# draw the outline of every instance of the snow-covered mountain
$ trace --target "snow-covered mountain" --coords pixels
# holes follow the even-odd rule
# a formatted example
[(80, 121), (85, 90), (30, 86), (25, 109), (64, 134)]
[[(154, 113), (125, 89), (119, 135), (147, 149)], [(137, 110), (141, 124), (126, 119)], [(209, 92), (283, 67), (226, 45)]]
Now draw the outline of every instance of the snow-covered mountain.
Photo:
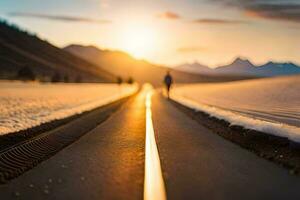
[(230, 64), (218, 67), (214, 69), (208, 67), (204, 65), (200, 64), (196, 62), (191, 64), (185, 64), (177, 66), (176, 69), (183, 71), (185, 71), (202, 74), (231, 75), (235, 75), (256, 76), (263, 77), (278, 76), (287, 75), (300, 74), (300, 66), (293, 63), (281, 63), (269, 62), (263, 65), (259, 66), (254, 65), (248, 59), (237, 58)]

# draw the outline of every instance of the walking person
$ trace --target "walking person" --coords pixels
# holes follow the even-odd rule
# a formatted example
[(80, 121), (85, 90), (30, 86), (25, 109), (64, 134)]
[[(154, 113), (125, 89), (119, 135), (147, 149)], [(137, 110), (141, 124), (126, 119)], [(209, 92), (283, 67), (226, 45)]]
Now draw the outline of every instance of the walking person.
[(168, 99), (170, 98), (170, 90), (173, 83), (173, 79), (169, 71), (168, 71), (164, 78), (164, 82), (165, 86), (166, 86)]

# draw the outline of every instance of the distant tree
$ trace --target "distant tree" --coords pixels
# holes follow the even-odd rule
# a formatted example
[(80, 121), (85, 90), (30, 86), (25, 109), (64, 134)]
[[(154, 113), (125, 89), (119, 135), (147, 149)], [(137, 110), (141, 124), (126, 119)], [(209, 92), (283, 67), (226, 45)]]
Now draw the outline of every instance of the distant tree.
[(61, 76), (59, 72), (57, 72), (52, 76), (51, 81), (52, 83), (56, 83), (61, 81)]
[(118, 76), (117, 78), (117, 82), (120, 86), (123, 82), (123, 81), (122, 77)]
[(68, 83), (69, 82), (69, 78), (68, 74), (65, 74), (63, 80), (64, 78), (64, 83)]
[(19, 32), (24, 33), (27, 35), (35, 37), (37, 37), (37, 35), (33, 33), (31, 33), (27, 30), (21, 28), (17, 25), (12, 23), (10, 23), (5, 20), (1, 18), (0, 19), (0, 24), (1, 24), (7, 27)]
[(30, 67), (26, 66), (22, 68), (18, 71), (17, 76), (18, 79), (26, 81), (32, 80), (36, 80), (34, 79), (36, 78), (34, 73)]
[(81, 83), (82, 82), (82, 78), (79, 74), (75, 79), (76, 84), (77, 83)]
[(1, 18), (0, 19), (0, 23), (6, 26), (8, 26), (9, 25), (7, 21), (5, 19)]
[(133, 84), (134, 83), (134, 79), (131, 77), (129, 77), (127, 81), (128, 84)]

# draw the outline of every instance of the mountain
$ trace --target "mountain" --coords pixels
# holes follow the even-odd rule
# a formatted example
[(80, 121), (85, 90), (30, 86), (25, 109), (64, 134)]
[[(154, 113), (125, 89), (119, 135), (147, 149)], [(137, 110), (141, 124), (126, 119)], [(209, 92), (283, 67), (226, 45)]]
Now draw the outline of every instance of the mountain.
[(238, 75), (252, 76), (256, 76), (256, 71), (255, 73), (256, 68), (250, 61), (245, 59), (237, 58), (230, 64), (222, 66), (220, 66), (214, 69), (202, 64), (195, 62), (191, 64), (188, 63), (177, 66), (174, 68), (176, 69), (189, 72), (201, 74), (218, 75), (233, 75), (240, 76)]
[(221, 66), (215, 69), (215, 72), (218, 74), (226, 74), (243, 75), (257, 75), (256, 72), (256, 68), (249, 60), (245, 59), (238, 58), (234, 60), (233, 63), (229, 64), (230, 65)]
[(64, 50), (80, 57), (94, 64), (102, 67), (102, 68), (115, 75), (120, 76), (124, 79), (131, 77), (139, 83), (144, 83), (148, 82), (156, 86), (161, 86), (163, 78), (167, 71), (171, 71), (172, 75), (177, 83), (184, 83), (207, 82), (214, 82), (238, 80), (249, 78), (250, 77), (238, 76), (232, 76), (204, 75), (180, 71), (175, 69), (175, 70), (167, 67), (155, 65), (143, 60), (139, 60), (135, 59), (128, 54), (120, 51), (101, 50), (93, 46), (71, 45), (64, 48)]
[(260, 75), (268, 76), (272, 76), (289, 75), (300, 74), (300, 66), (297, 65), (292, 63), (279, 63), (269, 62), (264, 65), (257, 67), (257, 70)]
[(214, 72), (215, 71), (211, 68), (205, 65), (203, 65), (197, 62), (193, 62), (195, 63), (185, 63), (175, 67), (176, 70), (189, 72), (193, 73), (206, 74), (213, 74)]
[(47, 42), (42, 40), (35, 35), (27, 32), (14, 25), (10, 25), (4, 21), (0, 21), (0, 79), (18, 79), (20, 74), (33, 74), (36, 78), (44, 81), (51, 80), (51, 77), (56, 77), (56, 81), (60, 81), (61, 79), (72, 82), (76, 81), (85, 82), (115, 82), (116, 78), (111, 74), (107, 72), (100, 67), (54, 46)]
[[(127, 78), (136, 74), (135, 80), (145, 80), (143, 79), (150, 80), (146, 77), (143, 77), (143, 72), (149, 70), (155, 66), (145, 61), (141, 60), (137, 60), (133, 58), (128, 54), (124, 52), (119, 51), (101, 50), (94, 46), (70, 45), (66, 47), (65, 46), (64, 50), (82, 58), (102, 67), (106, 70), (116, 75), (116, 76), (120, 76), (124, 78)], [(145, 75), (149, 76), (152, 74), (147, 74)]]
[(200, 74), (221, 75), (233, 75), (240, 76), (261, 77), (268, 77), (288, 75), (300, 74), (300, 66), (293, 63), (281, 63), (269, 62), (263, 65), (259, 66), (254, 65), (248, 59), (237, 58), (230, 64), (218, 67), (213, 69), (201, 64), (197, 63), (189, 64), (185, 64), (177, 66), (176, 69)]

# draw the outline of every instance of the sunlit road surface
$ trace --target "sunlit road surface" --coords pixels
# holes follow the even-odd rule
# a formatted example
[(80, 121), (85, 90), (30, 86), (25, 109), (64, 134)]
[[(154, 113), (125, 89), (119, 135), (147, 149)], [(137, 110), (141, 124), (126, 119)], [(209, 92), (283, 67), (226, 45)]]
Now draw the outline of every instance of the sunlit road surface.
[(281, 168), (274, 164), (260, 158), (244, 149), (223, 139), (190, 118), (176, 108), (158, 93), (149, 89), (143, 90), (106, 121), (77, 141), (46, 161), (5, 185), (0, 185), (0, 199), (111, 199), (212, 199), (300, 199), (300, 180), (298, 176), (289, 175), (288, 171)]

